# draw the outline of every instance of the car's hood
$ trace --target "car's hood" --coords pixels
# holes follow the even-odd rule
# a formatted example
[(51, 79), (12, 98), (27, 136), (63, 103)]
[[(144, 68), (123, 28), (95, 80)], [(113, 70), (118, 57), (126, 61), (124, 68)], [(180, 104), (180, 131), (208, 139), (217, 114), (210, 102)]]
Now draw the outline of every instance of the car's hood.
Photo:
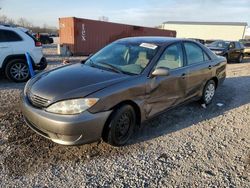
[(84, 65), (79, 63), (73, 65), (67, 66), (50, 71), (44, 73), (37, 76), (33, 79), (28, 87), (31, 93), (38, 96), (45, 98), (51, 101), (51, 102), (61, 100), (73, 98), (84, 97), (92, 93), (114, 84), (115, 84), (129, 78), (130, 76), (124, 74), (120, 74), (99, 69)]
[(225, 49), (226, 48), (213, 47), (207, 46), (210, 50), (219, 51), (224, 51)]

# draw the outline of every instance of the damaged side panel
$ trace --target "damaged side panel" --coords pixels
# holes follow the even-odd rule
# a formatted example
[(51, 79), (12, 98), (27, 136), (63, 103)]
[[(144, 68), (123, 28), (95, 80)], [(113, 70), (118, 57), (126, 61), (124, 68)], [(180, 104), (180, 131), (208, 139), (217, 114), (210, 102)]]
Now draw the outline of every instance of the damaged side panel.
[[(185, 84), (186, 80), (181, 77), (181, 75), (184, 70), (177, 70), (179, 71), (172, 72), (170, 76), (161, 76), (153, 78), (146, 78), (141, 76), (133, 79), (129, 82), (116, 84), (117, 85), (112, 86), (112, 91), (111, 88), (102, 90), (94, 94), (95, 98), (96, 97), (100, 96), (100, 101), (96, 105), (92, 107), (89, 111), (93, 113), (99, 112), (101, 110), (103, 111), (111, 109), (118, 104), (125, 101), (131, 101), (137, 104), (140, 109), (141, 114), (140, 114), (142, 122), (143, 121), (172, 106), (181, 103), (185, 94)], [(129, 87), (126, 86), (129, 85)]]
[(183, 98), (185, 95), (185, 88), (186, 88), (185, 84), (186, 80), (181, 77), (182, 70), (177, 70), (179, 71), (172, 72), (170, 76), (161, 76), (150, 79), (147, 84), (146, 89), (145, 108), (144, 106), (146, 117), (147, 118), (149, 118), (167, 109), (172, 106), (174, 106), (182, 102)]

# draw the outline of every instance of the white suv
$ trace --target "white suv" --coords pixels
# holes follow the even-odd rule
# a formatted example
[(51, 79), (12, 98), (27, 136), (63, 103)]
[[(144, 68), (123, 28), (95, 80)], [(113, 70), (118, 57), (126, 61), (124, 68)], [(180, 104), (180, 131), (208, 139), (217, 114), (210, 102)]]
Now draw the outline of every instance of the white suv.
[(25, 55), (26, 51), (30, 54), (32, 62), (33, 68), (36, 70), (41, 70), (45, 69), (47, 65), (47, 61), (43, 56), (42, 50), (42, 46), (41, 42), (37, 41), (31, 34), (29, 34), (28, 30), (23, 28), (11, 27), (0, 25), (0, 70), (5, 73), (6, 77), (16, 82), (23, 82), (28, 80), (30, 76), (28, 66)]

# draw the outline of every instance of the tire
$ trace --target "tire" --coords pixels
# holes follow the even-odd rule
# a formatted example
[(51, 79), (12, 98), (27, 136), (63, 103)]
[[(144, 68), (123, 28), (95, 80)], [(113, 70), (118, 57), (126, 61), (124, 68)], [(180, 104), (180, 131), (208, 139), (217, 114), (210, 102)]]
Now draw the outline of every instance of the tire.
[(206, 84), (203, 90), (203, 92), (202, 96), (201, 101), (202, 104), (206, 104), (207, 105), (211, 103), (215, 93), (216, 89), (216, 85), (214, 81), (213, 80), (209, 80)]
[(237, 60), (238, 63), (242, 63), (243, 59), (244, 55), (243, 57), (243, 54), (240, 54)]
[(116, 109), (112, 115), (110, 121), (108, 131), (107, 129), (105, 134), (104, 135), (104, 139), (102, 139), (111, 145), (116, 146), (121, 146), (126, 145), (129, 140), (133, 134), (136, 123), (136, 115), (134, 110), (132, 106), (128, 105), (124, 105)]
[(36, 70), (42, 71), (42, 70), (46, 69), (47, 65), (48, 64), (46, 59), (44, 58), (42, 58), (40, 64), (38, 65), (36, 65)]
[(229, 63), (229, 57), (227, 53), (224, 57), (226, 58), (227, 63)]
[(30, 76), (28, 65), (24, 59), (16, 59), (9, 61), (6, 66), (5, 70), (5, 74), (8, 79), (13, 81), (16, 82), (27, 82), (25, 81), (29, 80)]

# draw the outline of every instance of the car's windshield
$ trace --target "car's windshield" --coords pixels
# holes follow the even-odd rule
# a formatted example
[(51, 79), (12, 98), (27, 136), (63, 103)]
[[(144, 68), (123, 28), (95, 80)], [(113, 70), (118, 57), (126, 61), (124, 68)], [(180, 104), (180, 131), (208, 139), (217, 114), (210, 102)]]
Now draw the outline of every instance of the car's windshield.
[(226, 48), (228, 47), (229, 43), (230, 42), (222, 41), (217, 41), (213, 42), (207, 45), (210, 47)]
[(156, 53), (158, 49), (158, 46), (154, 44), (148, 43), (130, 43), (120, 42), (116, 42), (107, 46), (98, 52), (86, 61), (85, 64), (90, 66), (94, 66), (98, 68), (102, 68), (117, 72), (128, 74), (139, 74), (144, 70)]

